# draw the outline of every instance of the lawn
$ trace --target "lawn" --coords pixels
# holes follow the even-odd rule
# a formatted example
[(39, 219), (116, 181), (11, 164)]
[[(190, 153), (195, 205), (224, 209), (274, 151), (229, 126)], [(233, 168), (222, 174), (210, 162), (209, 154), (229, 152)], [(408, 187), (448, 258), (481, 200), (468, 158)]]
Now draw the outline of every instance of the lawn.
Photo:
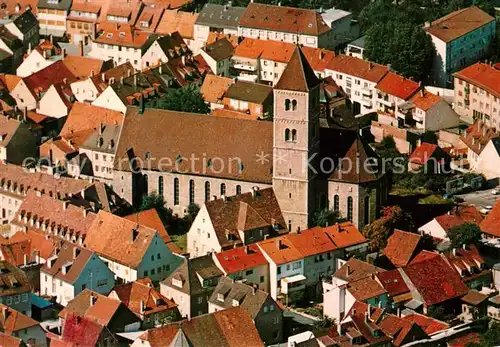
[(187, 233), (183, 234), (174, 234), (170, 235), (171, 238), (174, 243), (184, 252), (188, 251), (187, 250)]
[(441, 204), (454, 204), (454, 202), (452, 200), (444, 198), (442, 196), (433, 194), (435, 195), (430, 195), (424, 198), (422, 198), (419, 200), (419, 204), (436, 204), (434, 205)]

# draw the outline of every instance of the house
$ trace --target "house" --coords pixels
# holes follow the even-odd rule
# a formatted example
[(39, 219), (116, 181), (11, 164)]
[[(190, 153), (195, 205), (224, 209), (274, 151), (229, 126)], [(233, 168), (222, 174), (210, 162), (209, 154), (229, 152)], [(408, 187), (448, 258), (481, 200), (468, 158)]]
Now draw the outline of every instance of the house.
[(0, 278), (4, 284), (0, 291), (1, 302), (5, 305), (16, 311), (20, 315), (25, 315), (31, 318), (31, 306), (30, 293), (32, 289), (25, 272), (8, 262), (1, 260), (0, 265), (1, 270)]
[(446, 323), (430, 317), (417, 313), (406, 315), (401, 318), (415, 323), (423, 329), (427, 333), (425, 334), (431, 335), (449, 328), (449, 325)]
[(434, 82), (441, 87), (452, 86), (452, 73), (470, 65), (476, 62), (487, 54), (491, 42), (495, 34), (496, 29), (495, 18), (475, 6), (458, 10), (451, 13), (430, 23), (427, 22), (424, 29), (431, 38), (436, 49), (436, 53), (433, 60), (432, 75)]
[(498, 226), (500, 222), (500, 203), (497, 201), (494, 205), (492, 210), (488, 214), (480, 224), (481, 231), (482, 231), (485, 238), (500, 238), (500, 229)]
[(481, 174), (489, 181), (498, 181), (500, 177), (500, 172), (498, 168), (498, 164), (500, 159), (500, 139), (496, 137), (489, 140), (484, 148), (480, 153), (478, 157), (476, 167), (475, 165), (474, 171)]
[(203, 47), (200, 51), (201, 55), (210, 67), (212, 71), (215, 75), (222, 76), (229, 76), (229, 72), (230, 60), (234, 52), (234, 47), (232, 43), (226, 38), (222, 38), (214, 42)]
[(126, 62), (130, 62), (134, 68), (140, 71), (143, 67), (142, 57), (157, 37), (149, 33), (135, 29), (131, 24), (119, 24), (108, 22), (104, 22), (99, 25), (99, 30), (95, 39), (92, 40), (92, 47), (89, 56), (98, 58), (112, 59), (118, 65)]
[(27, 55), (19, 66), (16, 71), (16, 75), (23, 78), (35, 73), (57, 61), (63, 59), (62, 51), (57, 47), (49, 40), (45, 40), (37, 46), (32, 50), (28, 50)]
[(10, 307), (0, 303), (0, 328), (4, 334), (20, 339), (28, 346), (34, 345), (44, 347), (48, 346), (45, 332), (38, 322), (26, 315)]
[(255, 286), (262, 291), (269, 292), (269, 265), (260, 248), (255, 244), (243, 247), (238, 247), (219, 252), (212, 253), (213, 260), (217, 267), (222, 271), (223, 275), (228, 278)]
[(123, 303), (116, 299), (110, 298), (87, 289), (85, 289), (72, 300), (68, 304), (58, 315), (64, 332), (66, 322), (71, 322), (74, 316), (80, 317), (86, 319), (103, 327), (115, 336), (116, 333), (125, 332), (136, 331), (140, 329), (140, 319)]
[(444, 255), (451, 266), (456, 269), (456, 270), (461, 277), (464, 283), (471, 289), (475, 289), (479, 291), (484, 287), (489, 287), (492, 282), (491, 271), (487, 267), (486, 262), (479, 252), (475, 245), (463, 245), (462, 248), (454, 248), (449, 252), (445, 252)]
[(413, 298), (406, 306), (414, 310), (427, 314), (430, 307), (438, 305), (443, 307), (446, 312), (456, 312), (458, 299), (467, 293), (469, 289), (464, 283), (458, 273), (449, 264), (445, 259), (438, 254), (427, 251), (422, 251), (406, 266), (401, 268), (400, 272), (404, 279), (412, 294)]
[(399, 230), (394, 230), (393, 234), (388, 238), (386, 246), (383, 251), (384, 256), (396, 267), (402, 267), (407, 265), (420, 251), (422, 247), (421, 240), (421, 236), (417, 234)]
[(364, 59), (365, 41), (365, 36), (363, 36), (351, 42), (347, 45), (346, 51), (346, 55), (355, 57), (360, 59)]
[(195, 45), (194, 34), (194, 25), (200, 13), (194, 13), (169, 9), (165, 9), (162, 15), (161, 19), (156, 28), (155, 33), (160, 36), (166, 36), (178, 32), (192, 52), (198, 52), (200, 47)]
[(265, 118), (268, 114), (272, 112), (273, 102), (273, 91), (272, 87), (263, 84), (259, 84), (245, 81), (237, 81), (229, 86), (223, 97), (222, 104), (228, 109), (243, 112), (259, 118)]
[(19, 120), (3, 116), (0, 116), (0, 160), (4, 163), (10, 163), (20, 165), (27, 158), (37, 158), (37, 147), (36, 138), (29, 125), (23, 120)]
[(398, 106), (407, 101), (421, 89), (421, 85), (414, 81), (406, 78), (390, 71), (386, 74), (385, 74), (375, 87), (376, 95), (376, 109), (385, 113), (394, 114)]
[(435, 131), (450, 128), (458, 127), (460, 117), (442, 97), (420, 88), (420, 91), (412, 96), (408, 101), (397, 106), (396, 115), (398, 121), (398, 125), (425, 131)]
[(374, 138), (376, 143), (380, 143), (384, 138), (389, 136), (393, 138), (398, 152), (405, 154), (411, 154), (417, 146), (418, 141), (420, 138), (420, 133), (408, 128), (399, 128), (395, 120), (392, 116), (386, 116), (382, 114), (378, 114), (378, 121), (372, 121), (371, 124), (370, 131)]
[(142, 321), (142, 329), (148, 329), (178, 320), (180, 316), (176, 303), (162, 295), (153, 286), (153, 282), (148, 277), (132, 282), (115, 286), (108, 295), (108, 297), (121, 301)]
[(40, 28), (40, 33), (46, 36), (51, 35), (58, 37), (63, 37), (66, 32), (67, 18), (70, 11), (71, 4), (71, 0), (59, 0), (53, 1), (47, 0), (43, 0), (38, 2), (37, 6), (38, 10), (38, 17)]
[(97, 31), (97, 23), (99, 18), (102, 13), (102, 10), (104, 3), (100, 2), (72, 1), (70, 4), (70, 8), (66, 18), (66, 33), (72, 43), (79, 44), (80, 42), (87, 43), (89, 39), (95, 38)]
[(36, 112), (41, 115), (47, 116), (53, 118), (60, 119), (67, 116), (72, 106), (72, 101), (74, 101), (74, 95), (73, 95), (69, 84), (65, 83), (55, 84), (49, 87), (48, 89), (38, 102)]
[(234, 82), (232, 78), (225, 77), (209, 74), (205, 78), (201, 87), (200, 91), (205, 101), (210, 104), (210, 108), (213, 110), (221, 108), (225, 106), (222, 102), (225, 94), (228, 89)]
[(0, 332), (0, 344), (2, 345), (16, 347), (24, 347), (27, 345), (21, 339), (7, 334), (2, 332), (1, 334)]
[(268, 293), (246, 284), (237, 282), (232, 279), (222, 277), (210, 298), (208, 304), (210, 313), (228, 309), (237, 306), (241, 307), (249, 313), (262, 340), (266, 345), (270, 345), (278, 343), (283, 339), (283, 312), (280, 306), (272, 299)]
[(222, 273), (215, 264), (210, 255), (206, 255), (191, 259), (184, 259), (182, 264), (168, 277), (164, 281), (160, 282), (160, 291), (162, 295), (172, 300), (177, 304), (181, 316), (190, 319), (194, 317), (206, 314), (208, 311), (208, 301), (218, 283)]
[(240, 20), (247, 8), (241, 7), (231, 6), (231, 4), (223, 5), (208, 3), (203, 6), (194, 24), (194, 40), (197, 41), (197, 46), (202, 47), (209, 37), (209, 33), (214, 31), (237, 36), (243, 36), (238, 34), (238, 27)]
[(472, 206), (458, 206), (447, 213), (434, 218), (434, 219), (418, 228), (418, 230), (422, 235), (426, 234), (438, 239), (446, 240), (448, 238), (447, 234), (452, 228), (467, 223), (479, 225), (483, 222), (483, 217), (476, 207)]
[[(243, 246), (263, 240), (268, 237), (276, 236), (287, 232), (285, 223), (275, 195), (271, 187), (260, 190), (255, 189), (250, 192), (229, 197), (224, 197), (220, 199), (210, 200), (210, 185), (205, 185), (206, 195), (206, 201), (195, 218), (187, 235), (187, 250), (191, 257), (195, 257), (232, 248), (236, 246)], [(225, 186), (220, 186), (221, 190), (225, 190)]]
[(18, 37), (8, 30), (6, 26), (0, 26), (0, 46), (2, 50), (2, 55), (0, 58), (0, 71), (9, 73), (7, 72), (13, 73), (17, 67), (21, 64), (24, 52), (25, 52), (22, 41)]
[(415, 149), (408, 158), (408, 170), (410, 171), (436, 174), (449, 171), (449, 166), (451, 162), (451, 158), (450, 155), (437, 145), (424, 142)]
[(37, 46), (39, 43), (39, 23), (35, 15), (31, 9), (36, 10), (32, 5), (30, 9), (25, 11), (21, 14), (17, 16), (11, 21), (5, 24), (5, 28), (11, 33), (19, 39), (23, 44), (24, 50), (27, 51), (30, 46), (33, 47)]
[(126, 219), (101, 210), (97, 215), (88, 232), (84, 243), (85, 247), (97, 253), (115, 275), (118, 282), (131, 282), (141, 278), (148, 277), (156, 282), (168, 277), (181, 263), (181, 259), (172, 253), (157, 231)]
[(186, 44), (181, 36), (177, 31), (166, 36), (163, 36), (155, 40), (144, 53), (142, 57), (142, 69), (144, 69), (157, 66), (167, 62), (171, 59), (180, 57), (189, 54), (190, 52)]
[(119, 345), (119, 341), (105, 326), (98, 323), (91, 319), (82, 317), (72, 314), (71, 314), (66, 317), (64, 327), (63, 327), (61, 336), (53, 334), (48, 334), (51, 345), (56, 345), (54, 346), (69, 344), (69, 345), (98, 346), (105, 345), (114, 347)]
[[(50, 257), (54, 255), (58, 244), (58, 242), (52, 238), (31, 228), (27, 228), (27, 230), (17, 232), (1, 244), (1, 258), (16, 266), (21, 267), (32, 264), (44, 264)], [(32, 286), (39, 290), (39, 280)]]
[(197, 317), (177, 323), (170, 324), (162, 327), (149, 330), (137, 338), (131, 346), (135, 347), (144, 346), (153, 347), (176, 346), (182, 346), (189, 345), (193, 347), (202, 347), (210, 345), (219, 346), (237, 347), (242, 346), (263, 347), (264, 345), (253, 322), (251, 317), (246, 310), (240, 307), (232, 307), (232, 308)]
[[(339, 261), (338, 268), (331, 278), (327, 278), (323, 279), (323, 314), (340, 322), (346, 315), (352, 307), (358, 298), (365, 298), (359, 301), (365, 301), (371, 305), (378, 306), (381, 302), (381, 306), (385, 307), (388, 300), (388, 296), (387, 292), (381, 284), (376, 279), (376, 274), (385, 270), (352, 257), (347, 261)], [(349, 286), (352, 282), (353, 286)]]
[(87, 249), (72, 244), (68, 242), (64, 242), (61, 247), (60, 251), (49, 258), (45, 264), (40, 270), (40, 291), (43, 295), (48, 296), (55, 297), (57, 303), (65, 306), (81, 292), (86, 289), (92, 290), (101, 294), (106, 294), (114, 287), (114, 275), (108, 268), (104, 262), (93, 252)]
[[(148, 108), (144, 110), (132, 106), (128, 108), (116, 155), (113, 187), (118, 191), (124, 189), (123, 198), (138, 206), (143, 195), (155, 191), (161, 194), (174, 212), (183, 215), (191, 202), (201, 206), (211, 195), (226, 196), (238, 191), (248, 191), (254, 187), (262, 189), (272, 186), (278, 202), (289, 230), (307, 229), (314, 210), (329, 208), (329, 197), (339, 194), (339, 207), (359, 228), (375, 218), (386, 195), (383, 189), (383, 176), (379, 170), (366, 170), (362, 168), (351, 170), (348, 175), (337, 170), (331, 175), (313, 175), (311, 170), (306, 170), (306, 153), (318, 153), (315, 158), (315, 166), (324, 158), (329, 163), (334, 163), (347, 156), (355, 164), (358, 147), (363, 160), (371, 161), (376, 155), (355, 131), (342, 131), (332, 128), (321, 128), (319, 118), (320, 82), (299, 48), (295, 49), (292, 57), (273, 92), (274, 108), (273, 122), (265, 122), (226, 117), (208, 117), (191, 113), (187, 118), (185, 113)], [(180, 139), (193, 136), (192, 129), (200, 129), (195, 144)], [(274, 158), (280, 157), (289, 158), (284, 162), (271, 164), (271, 152)], [(190, 165), (191, 159), (182, 156), (207, 158)], [(153, 142), (157, 145), (145, 147), (143, 139)], [(230, 170), (219, 171), (221, 162)], [(216, 187), (206, 194), (205, 186)], [(132, 171), (130, 163), (140, 165)], [(256, 161), (256, 153), (262, 156), (262, 160)], [(298, 122), (289, 123), (291, 118)], [(234, 129), (229, 134), (226, 129)], [(162, 160), (159, 164), (159, 158), (170, 158)]]
[(377, 98), (376, 86), (389, 71), (388, 67), (370, 62), (364, 60), (353, 56), (341, 55), (336, 55), (329, 63), (325, 70), (325, 77), (331, 76), (335, 82), (347, 95), (353, 104), (353, 111), (355, 115), (360, 114), (366, 114), (376, 110), (376, 102)]
[(454, 80), (454, 95), (455, 99), (454, 108), (459, 115), (469, 122), (473, 122), (477, 120), (482, 120), (487, 126), (496, 128), (500, 127), (500, 88), (497, 82), (500, 77), (500, 70), (497, 65), (492, 65), (478, 62), (459, 71), (453, 74)]
[[(474, 171), (478, 165), (481, 154), (489, 142), (493, 139), (499, 136), (495, 129), (487, 126), (485, 121), (477, 120), (474, 124), (470, 125), (462, 134), (460, 138), (467, 147), (467, 160), (469, 164), (472, 171)], [(490, 159), (494, 159), (491, 156), (491, 148), (486, 154)], [(484, 168), (484, 162), (482, 166)]]
[(376, 277), (378, 281), (387, 292), (388, 298), (387, 308), (393, 312), (395, 311), (404, 309), (405, 304), (412, 299), (412, 295), (401, 274), (397, 269), (376, 273)]
[(239, 19), (238, 36), (253, 38), (259, 38), (267, 40), (283, 41), (289, 43), (302, 45), (317, 48), (333, 49), (335, 44), (335, 32), (333, 28), (328, 25), (322, 14), (314, 10), (256, 3), (250, 3), (241, 15)]

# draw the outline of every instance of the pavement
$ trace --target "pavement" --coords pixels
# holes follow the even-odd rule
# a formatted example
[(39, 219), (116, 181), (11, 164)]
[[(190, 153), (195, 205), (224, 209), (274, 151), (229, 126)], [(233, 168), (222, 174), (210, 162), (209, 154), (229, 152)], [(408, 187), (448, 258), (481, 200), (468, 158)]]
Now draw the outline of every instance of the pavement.
[(483, 208), (487, 206), (494, 206), (496, 201), (500, 199), (500, 195), (495, 195), (491, 194), (492, 188), (487, 190), (475, 191), (470, 193), (458, 195), (455, 196), (464, 199), (464, 203), (476, 206), (478, 209)]

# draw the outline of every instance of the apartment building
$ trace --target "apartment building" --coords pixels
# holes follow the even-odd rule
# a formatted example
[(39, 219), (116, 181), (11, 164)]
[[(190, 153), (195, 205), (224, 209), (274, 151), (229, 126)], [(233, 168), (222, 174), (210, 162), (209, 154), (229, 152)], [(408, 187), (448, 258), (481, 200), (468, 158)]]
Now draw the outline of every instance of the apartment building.
[(100, 24), (98, 36), (92, 42), (90, 56), (101, 59), (105, 57), (106, 60), (111, 59), (118, 65), (129, 61), (135, 69), (142, 70), (143, 65), (142, 58), (145, 52), (154, 41), (155, 36), (149, 33), (137, 30), (131, 24), (120, 24), (108, 22)]
[(466, 67), (476, 62), (487, 54), (490, 44), (495, 36), (496, 30), (496, 23), (495, 18), (475, 6), (455, 11), (431, 23), (426, 23), (424, 29), (431, 38), (436, 50), (436, 53), (433, 60), (432, 75), (435, 84), (444, 87), (449, 87), (453, 85), (452, 74), (457, 71)]
[[(200, 48), (207, 42), (210, 32), (214, 32), (223, 33), (227, 35), (233, 35), (237, 36), (239, 34), (238, 25), (241, 17), (245, 11), (245, 7), (236, 7), (229, 4), (223, 5), (207, 3), (200, 12), (194, 24), (194, 40), (197, 41)], [(194, 49), (193, 49), (194, 53), (198, 52)]]
[(67, 21), (68, 14), (71, 6), (71, 0), (40, 0), (37, 5), (38, 9), (38, 17), (40, 28), (40, 33), (45, 36), (52, 35), (58, 37), (63, 37), (66, 31)]
[(72, 43), (78, 43), (83, 40), (86, 44), (89, 38), (95, 38), (97, 31), (97, 22), (102, 10), (103, 3), (99, 2), (83, 1), (73, 1), (68, 15), (66, 21), (67, 24), (66, 31)]
[(454, 109), (465, 121), (472, 122), (478, 120), (482, 120), (487, 126), (496, 128), (500, 127), (500, 64), (492, 65), (484, 63), (477, 63), (454, 74), (454, 94), (455, 98)]
[(396, 74), (392, 72), (388, 72), (376, 85), (376, 109), (385, 113), (394, 114), (398, 106), (405, 102), (421, 88), (420, 84), (404, 77)]

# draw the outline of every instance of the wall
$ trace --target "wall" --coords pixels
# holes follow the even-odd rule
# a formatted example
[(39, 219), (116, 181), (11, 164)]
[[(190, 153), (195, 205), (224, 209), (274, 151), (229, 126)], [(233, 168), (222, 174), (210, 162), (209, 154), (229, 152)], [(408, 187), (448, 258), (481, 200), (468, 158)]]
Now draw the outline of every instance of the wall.
[(98, 96), (99, 92), (93, 82), (89, 77), (88, 79), (74, 82), (70, 86), (72, 91), (75, 97), (78, 102), (91, 102), (95, 100)]
[(75, 297), (75, 289), (72, 284), (58, 279), (42, 270), (40, 278), (40, 283), (41, 295), (45, 295), (52, 296), (56, 298), (56, 302), (64, 306)]
[(268, 296), (265, 302), (264, 302), (255, 318), (254, 317), (255, 326), (261, 338), (266, 345), (278, 344), (282, 341), (283, 335), (283, 312), (269, 296)]
[(436, 131), (442, 129), (457, 127), (460, 120), (458, 114), (452, 109), (450, 105), (443, 100), (442, 100), (425, 112), (424, 120), (423, 124), (424, 130), (429, 131)]
[(91, 46), (91, 50), (88, 55), (95, 58), (105, 60), (112, 59), (118, 66), (126, 62), (130, 62), (135, 69), (141, 70), (143, 65), (142, 60), (142, 53), (141, 48), (131, 48), (122, 46), (103, 44), (95, 42), (92, 42)]
[(116, 94), (112, 88), (112, 87), (108, 86), (103, 92), (102, 94), (98, 96), (92, 104), (94, 105), (121, 112), (125, 115), (127, 107)]
[(110, 181), (113, 179), (114, 155), (115, 154), (111, 154), (80, 147), (79, 154), (85, 154), (92, 163), (93, 172), (93, 176), (99, 179)]
[[(155, 282), (163, 280), (173, 272), (182, 262), (182, 258), (172, 253), (158, 233), (155, 233), (150, 245), (137, 269), (138, 278), (149, 277)], [(146, 276), (145, 271), (149, 271)]]
[(191, 318), (191, 305), (190, 296), (183, 292), (172, 287), (166, 285), (160, 282), (160, 293), (166, 297), (170, 299), (175, 301), (178, 306), (179, 311), (182, 317)]
[(477, 163), (474, 169), (475, 171), (484, 175), (487, 180), (489, 180), (500, 177), (500, 157), (492, 141), (490, 140), (479, 156)]
[(45, 68), (58, 60), (54, 59), (45, 59), (37, 50), (33, 50), (16, 70), (16, 75), (22, 78), (26, 77)]
[(190, 255), (191, 258), (202, 256), (211, 252), (220, 252), (221, 248), (211, 220), (205, 205), (203, 205), (196, 217), (187, 235), (187, 251)]
[(30, 290), (25, 290), (24, 292), (20, 291), (16, 294), (11, 295), (7, 295), (0, 297), (0, 303), (8, 306), (15, 310), (24, 314), (31, 317), (31, 309)]
[(145, 69), (159, 64), (159, 62), (164, 63), (168, 62), (169, 59), (161, 48), (158, 42), (159, 41), (156, 41), (152, 43), (152, 44), (147, 50), (142, 57), (142, 69)]
[(11, 95), (16, 101), (17, 106), (21, 109), (27, 108), (27, 110), (34, 110), (37, 106), (37, 102), (34, 96), (33, 96), (22, 79), (12, 91)]
[(334, 42), (327, 42), (329, 41), (324, 39), (320, 42), (326, 46), (319, 47), (320, 41), (319, 37), (315, 36), (293, 33), (282, 32), (270, 30), (264, 30), (242, 27), (238, 27), (238, 36), (267, 40), (279, 41), (302, 45), (309, 47), (318, 48), (334, 48), (330, 45)]
[[(27, 344), (30, 346), (35, 345), (41, 347), (47, 346), (47, 341), (46, 334), (40, 325), (36, 325), (27, 329), (17, 331), (12, 335), (20, 338)], [(34, 339), (35, 344), (28, 344), (28, 342), (33, 341)]]
[(61, 37), (63, 36), (66, 30), (66, 26), (67, 10), (59, 10), (39, 8), (38, 11), (38, 18), (40, 25), (40, 33), (43, 35), (47, 35), (48, 32), (57, 32), (56, 36)]
[(61, 118), (67, 116), (69, 111), (68, 108), (61, 98), (55, 87), (52, 85), (46, 92), (40, 100), (36, 111), (40, 114), (49, 116), (53, 118)]
[(6, 191), (0, 186), (0, 224), (6, 224), (10, 222), (19, 208), (19, 207), (24, 199), (23, 195), (16, 194), (10, 191)]
[(418, 228), (418, 231), (423, 234), (427, 234), (440, 239), (447, 239), (447, 235), (446, 232), (436, 220), (437, 219), (434, 219), (429, 222)]

